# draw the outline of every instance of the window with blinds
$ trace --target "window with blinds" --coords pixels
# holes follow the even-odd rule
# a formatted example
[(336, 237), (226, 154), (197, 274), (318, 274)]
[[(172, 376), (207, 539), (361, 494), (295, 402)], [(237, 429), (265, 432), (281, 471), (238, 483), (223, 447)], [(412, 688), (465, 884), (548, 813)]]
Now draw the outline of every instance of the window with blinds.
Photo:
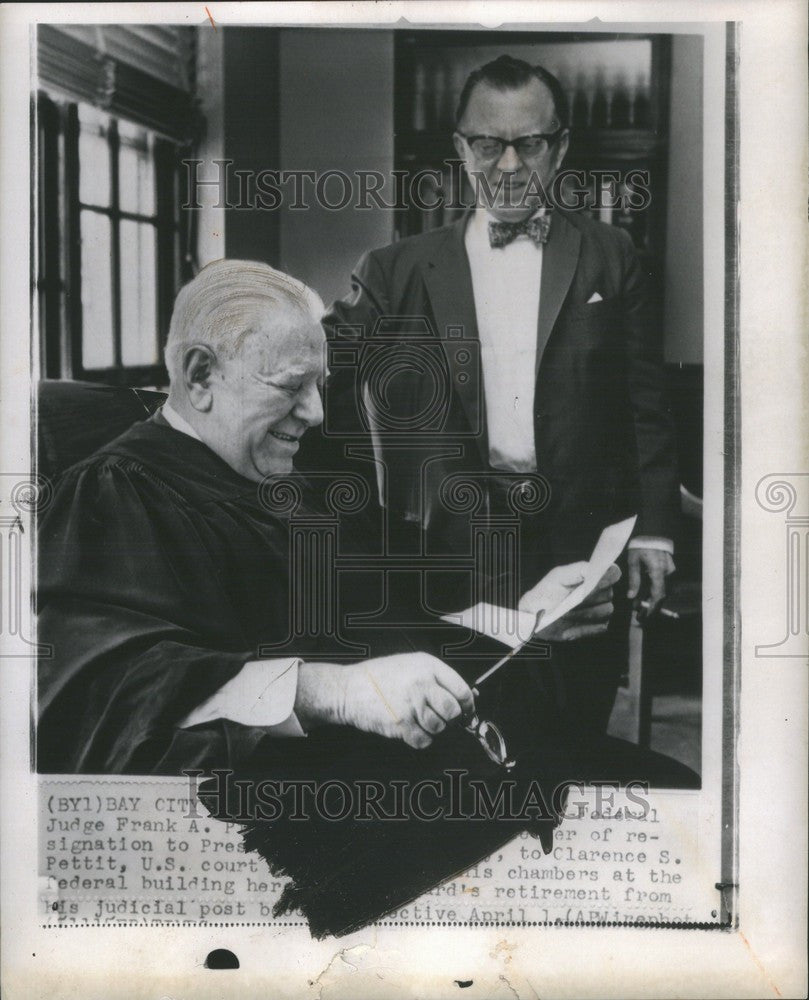
[(185, 140), (192, 138), (193, 127), (194, 61), (195, 28), (158, 25), (62, 25), (39, 25), (37, 36), (38, 73), (41, 86), (100, 107), (114, 115), (146, 126), (170, 138)]
[(48, 377), (87, 379), (119, 384), (164, 385), (163, 348), (173, 301), (180, 284), (191, 276), (189, 213), (180, 212), (184, 175), (180, 161), (191, 153), (199, 123), (194, 115), (194, 28), (151, 25), (40, 25), (37, 34), (38, 97), (35, 106), (37, 145), (37, 288), (39, 306), (41, 371)]

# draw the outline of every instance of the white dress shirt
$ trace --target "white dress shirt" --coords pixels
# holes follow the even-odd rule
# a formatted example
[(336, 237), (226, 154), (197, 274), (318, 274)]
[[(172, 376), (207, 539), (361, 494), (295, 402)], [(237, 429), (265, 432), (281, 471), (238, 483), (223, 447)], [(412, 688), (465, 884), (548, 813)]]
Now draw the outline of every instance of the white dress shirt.
[[(478, 208), (471, 216), (465, 232), (465, 245), (471, 272), (485, 392), (490, 465), (496, 469), (518, 472), (535, 472), (537, 468), (534, 434), (534, 407), (537, 334), (544, 246), (535, 244), (527, 235), (520, 235), (504, 247), (491, 248), (487, 224), (495, 218), (484, 209)], [(638, 535), (628, 543), (630, 548), (654, 548), (673, 553), (673, 544), (669, 539)]]
[[(294, 713), (294, 704), (297, 691), (298, 669), (301, 659), (293, 658), (248, 661), (240, 672), (180, 721), (179, 726), (185, 728), (222, 718), (245, 725), (266, 728), (272, 737), (300, 737), (306, 735)], [(191, 425), (166, 402), (160, 412), (172, 428), (197, 440), (202, 440)]]
[(478, 330), (480, 339), (489, 444), (489, 460), (492, 468), (520, 472), (536, 471), (533, 415), (538, 322), (543, 248), (523, 234), (503, 248), (492, 248), (489, 243), (488, 223), (493, 216), (479, 208), (472, 216), (466, 230), (465, 241), (471, 271)]

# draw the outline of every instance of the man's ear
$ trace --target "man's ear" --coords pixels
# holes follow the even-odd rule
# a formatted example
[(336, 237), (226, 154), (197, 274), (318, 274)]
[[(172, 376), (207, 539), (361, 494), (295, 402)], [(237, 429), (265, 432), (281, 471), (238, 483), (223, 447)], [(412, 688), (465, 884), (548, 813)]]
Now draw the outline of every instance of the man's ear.
[(570, 138), (570, 132), (566, 128), (562, 135), (558, 141), (555, 159), (554, 171), (558, 171), (568, 150)]
[(211, 385), (213, 370), (216, 364), (216, 356), (206, 345), (194, 345), (185, 351), (183, 359), (183, 381), (188, 398), (192, 406), (200, 412), (208, 412), (213, 403)]
[(457, 131), (453, 133), (453, 143), (459, 158), (466, 163), (467, 159), (467, 153), (465, 141)]

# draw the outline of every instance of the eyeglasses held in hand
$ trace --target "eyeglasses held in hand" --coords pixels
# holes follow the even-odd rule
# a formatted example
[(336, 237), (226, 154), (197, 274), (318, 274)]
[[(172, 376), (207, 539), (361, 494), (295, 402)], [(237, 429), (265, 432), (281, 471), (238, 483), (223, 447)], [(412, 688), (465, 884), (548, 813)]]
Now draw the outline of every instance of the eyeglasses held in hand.
[[(480, 720), (476, 712), (470, 721), (465, 727), (466, 731), (475, 736), (478, 740), (486, 753), (492, 761), (507, 770), (512, 770), (517, 762), (509, 757), (504, 737), (496, 725), (488, 720)], [(475, 681), (472, 691), (476, 698), (479, 694), (477, 685), (488, 678), (522, 652), (525, 648), (534, 638), (539, 630), (541, 621), (544, 615), (544, 608), (537, 613), (534, 628), (531, 635), (497, 662)]]
[(489, 721), (479, 719), (476, 713), (465, 727), (466, 731), (470, 733), (476, 737), (489, 758), (495, 763), (509, 771), (515, 767), (516, 761), (509, 758), (507, 748), (504, 737), (496, 725)]

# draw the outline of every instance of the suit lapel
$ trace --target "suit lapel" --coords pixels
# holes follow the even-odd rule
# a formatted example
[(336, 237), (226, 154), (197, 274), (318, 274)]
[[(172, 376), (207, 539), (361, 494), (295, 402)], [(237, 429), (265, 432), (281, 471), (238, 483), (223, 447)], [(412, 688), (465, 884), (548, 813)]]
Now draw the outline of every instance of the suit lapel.
[[(422, 271), (436, 326), (436, 333), (444, 349), (449, 367), (452, 388), (463, 408), (471, 428), (481, 428), (483, 432), (475, 437), (485, 461), (488, 448), (484, 427), (482, 370), (470, 375), (469, 363), (458, 361), (462, 341), (478, 341), (478, 335), (471, 273), (464, 243), (467, 214), (449, 229), (444, 240), (436, 242), (425, 258)], [(456, 341), (447, 327), (463, 329)]]
[(575, 272), (579, 257), (581, 237), (577, 228), (570, 224), (558, 210), (554, 215), (550, 229), (548, 242), (544, 246), (542, 266), (535, 374), (538, 375), (539, 370), (546, 346)]

